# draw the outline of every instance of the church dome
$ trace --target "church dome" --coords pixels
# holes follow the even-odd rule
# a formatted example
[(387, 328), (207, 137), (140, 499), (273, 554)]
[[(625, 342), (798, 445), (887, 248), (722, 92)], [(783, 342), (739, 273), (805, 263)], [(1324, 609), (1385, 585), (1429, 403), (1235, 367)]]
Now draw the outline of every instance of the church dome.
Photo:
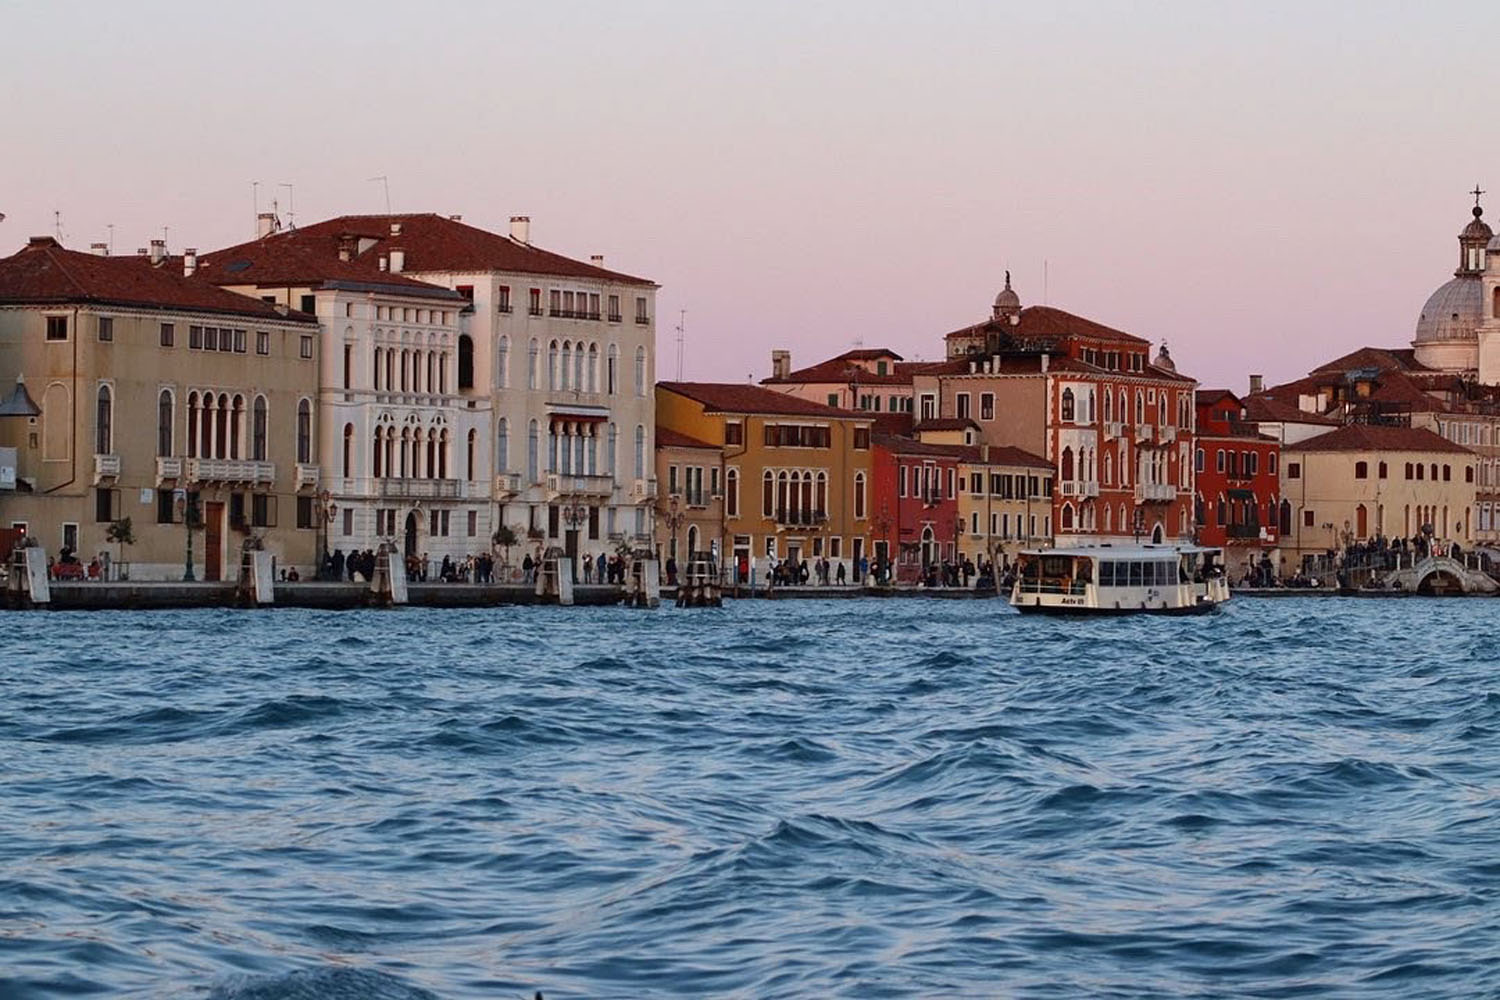
[(1460, 235), (1460, 241), (1488, 242), (1494, 235), (1492, 229), (1482, 219), (1483, 209), (1477, 205), (1473, 210), (1473, 218)]
[(1011, 287), (1010, 273), (1007, 269), (1005, 273), (1005, 284), (1003, 289), (996, 295), (993, 306), (992, 315), (995, 320), (1010, 319), (1014, 322), (1021, 310), (1021, 302), (1018, 295)]
[(1454, 277), (1432, 293), (1422, 310), (1417, 325), (1413, 345), (1477, 340), (1477, 329), (1483, 317), (1483, 298), (1482, 283), (1478, 276)]

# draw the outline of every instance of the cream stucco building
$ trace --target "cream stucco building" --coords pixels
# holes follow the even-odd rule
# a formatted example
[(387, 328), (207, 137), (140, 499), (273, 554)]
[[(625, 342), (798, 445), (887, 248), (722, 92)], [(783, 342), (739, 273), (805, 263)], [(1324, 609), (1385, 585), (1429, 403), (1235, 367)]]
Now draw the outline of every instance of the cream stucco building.
[[(193, 281), (158, 243), (148, 255), (115, 257), (69, 251), (49, 237), (39, 237), (0, 264), (0, 373), (23, 379), (41, 414), (0, 422), (0, 444), (16, 447), (16, 490), (0, 493), (0, 522), (24, 529), (55, 558), (67, 547), (86, 563), (96, 554), (118, 551), (105, 537), (111, 524), (129, 517), (136, 542), (119, 553), (132, 579), (182, 579), (190, 567), (196, 579), (234, 579), (242, 543), (253, 534), (286, 567), (311, 572), (315, 552), (314, 493), (318, 479), (317, 413), (318, 327), (313, 317)], [(201, 528), (190, 533), (184, 520), (191, 510), (201, 513)]]
[(1280, 548), (1291, 565), (1300, 565), (1304, 556), (1317, 555), (1376, 537), (1409, 538), (1429, 530), (1435, 540), (1469, 545), (1473, 537), (1476, 454), (1426, 429), (1352, 423), (1319, 436), (1283, 446), (1281, 465), (1282, 508)]

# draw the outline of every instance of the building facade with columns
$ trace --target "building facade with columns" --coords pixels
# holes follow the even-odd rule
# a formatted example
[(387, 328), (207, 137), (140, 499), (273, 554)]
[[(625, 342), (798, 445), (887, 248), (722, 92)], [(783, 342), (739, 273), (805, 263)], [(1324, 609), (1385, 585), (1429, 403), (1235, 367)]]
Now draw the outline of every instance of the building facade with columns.
[(185, 273), (245, 296), (317, 317), (320, 328), (318, 431), (320, 461), (317, 517), (325, 550), (344, 554), (392, 543), (407, 556), (432, 564), (489, 550), (495, 520), (491, 501), (490, 395), (464, 383), (458, 353), (462, 312), (469, 304), (455, 291), (379, 267), (377, 259), (360, 253), (359, 239), (313, 229), (283, 230), (263, 216), (264, 232), (255, 241), (199, 255), (190, 250), (182, 258)]
[(456, 293), (462, 299), (455, 351), (457, 394), (477, 413), (488, 403), (482, 459), (494, 527), (503, 522), (536, 546), (557, 545), (578, 556), (628, 543), (650, 543), (655, 498), (654, 443), (655, 282), (607, 269), (598, 255), (585, 263), (533, 245), (529, 218), (513, 217), (508, 236), (486, 231), (458, 218), (429, 214), (337, 217), (302, 229), (303, 234), (351, 245), (354, 260), (372, 262), (376, 272), (406, 276)]
[[(16, 489), (0, 494), (0, 521), (22, 527), (56, 559), (66, 547), (85, 563), (101, 552), (126, 562), (130, 579), (236, 579), (243, 542), (256, 536), (282, 567), (311, 573), (316, 551), (315, 495), (319, 469), (318, 408), (319, 328), (314, 317), (194, 281), (161, 247), (135, 257), (68, 251), (50, 237), (40, 237), (0, 263), (0, 373), (23, 378), (41, 413), (0, 423), (1, 444), (17, 450)], [(106, 537), (111, 525), (129, 518), (135, 543), (119, 547)]]

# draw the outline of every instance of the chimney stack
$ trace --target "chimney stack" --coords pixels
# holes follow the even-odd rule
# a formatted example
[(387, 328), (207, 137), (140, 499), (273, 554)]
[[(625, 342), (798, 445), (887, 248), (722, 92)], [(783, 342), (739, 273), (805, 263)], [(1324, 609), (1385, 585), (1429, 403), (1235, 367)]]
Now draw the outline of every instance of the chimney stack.
[(389, 272), (395, 274), (401, 273), (404, 268), (404, 249), (400, 248), (392, 248), (389, 252)]
[(780, 349), (772, 351), (772, 378), (783, 379), (789, 376), (791, 369), (791, 354), (789, 350)]
[(150, 261), (154, 264), (158, 264), (166, 257), (166, 245), (165, 240), (158, 240), (154, 239), (150, 241)]
[(402, 232), (402, 223), (394, 221), (390, 223), (390, 236), (399, 236)]
[(257, 227), (256, 231), (257, 239), (262, 239), (279, 231), (279, 224), (275, 213), (269, 212), (262, 212), (257, 215)]
[(1263, 391), (1263, 376), (1260, 374), (1249, 374), (1249, 388), (1251, 394), (1257, 394)]
[(139, 257), (144, 257), (148, 256), (148, 252), (147, 248), (141, 247), (136, 249), (136, 255)]
[(590, 262), (593, 266), (603, 269), (605, 257), (601, 254), (595, 254), (590, 256)]
[(510, 221), (510, 236), (514, 241), (530, 246), (530, 216), (511, 216)]
[(96, 242), (90, 244), (90, 251), (93, 255), (100, 256), (108, 256), (108, 244), (104, 242)]
[(354, 236), (350, 235), (344, 235), (340, 237), (338, 245), (338, 255), (340, 260), (345, 262), (350, 261), (355, 254), (356, 248), (356, 240)]
[(183, 261), (183, 273), (185, 277), (191, 277), (195, 273), (197, 266), (197, 252), (196, 248), (186, 248), (184, 252)]
[(383, 254), (379, 256), (378, 262), (379, 270), (383, 272), (387, 270), (387, 257)]

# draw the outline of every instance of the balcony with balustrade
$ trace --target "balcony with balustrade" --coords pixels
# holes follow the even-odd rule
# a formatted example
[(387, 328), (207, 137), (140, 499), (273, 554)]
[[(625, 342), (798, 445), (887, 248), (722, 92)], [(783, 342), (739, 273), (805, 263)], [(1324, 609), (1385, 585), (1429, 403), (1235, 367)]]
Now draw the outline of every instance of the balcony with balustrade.
[(613, 477), (606, 475), (583, 475), (564, 473), (549, 473), (546, 479), (546, 485), (549, 492), (559, 496), (587, 496), (608, 498), (612, 495), (614, 487)]
[(1136, 504), (1160, 502), (1170, 502), (1176, 499), (1177, 488), (1174, 484), (1158, 483), (1138, 483), (1135, 488), (1135, 500)]
[(96, 454), (94, 456), (94, 464), (93, 481), (94, 485), (113, 482), (119, 478), (121, 463), (120, 456), (116, 454)]
[(1104, 436), (1108, 439), (1114, 439), (1122, 437), (1125, 432), (1125, 426), (1122, 422), (1112, 421), (1105, 421), (1103, 425)]
[(658, 494), (657, 480), (653, 477), (634, 480), (631, 491), (631, 500), (637, 503), (656, 501)]
[(189, 458), (186, 462), (185, 471), (187, 480), (198, 483), (242, 484), (251, 485), (270, 485), (274, 483), (276, 474), (275, 464), (271, 462), (231, 459)]
[(179, 457), (156, 457), (156, 481), (158, 485), (173, 483), (182, 478), (183, 472), (183, 459)]
[(305, 463), (297, 463), (296, 468), (296, 490), (301, 491), (306, 489), (315, 490), (319, 487), (321, 479), (319, 466)]
[(1099, 496), (1100, 488), (1098, 481), (1065, 481), (1061, 484), (1063, 497), (1088, 498), (1095, 498)]
[(459, 480), (439, 479), (401, 479), (383, 478), (377, 480), (377, 491), (382, 498), (410, 499), (459, 499), (465, 496), (465, 484)]
[(1177, 441), (1179, 429), (1175, 426), (1168, 425), (1160, 428), (1159, 438), (1161, 443), (1166, 444)]
[(1155, 428), (1151, 425), (1147, 424), (1138, 424), (1135, 428), (1135, 439), (1136, 443), (1149, 443), (1153, 441)]
[(522, 490), (521, 475), (517, 473), (500, 473), (495, 476), (494, 491), (494, 499), (499, 500), (508, 500), (519, 494)]
[(778, 528), (815, 528), (824, 524), (829, 520), (826, 512), (811, 510), (784, 508), (778, 508), (775, 513), (774, 518)]

